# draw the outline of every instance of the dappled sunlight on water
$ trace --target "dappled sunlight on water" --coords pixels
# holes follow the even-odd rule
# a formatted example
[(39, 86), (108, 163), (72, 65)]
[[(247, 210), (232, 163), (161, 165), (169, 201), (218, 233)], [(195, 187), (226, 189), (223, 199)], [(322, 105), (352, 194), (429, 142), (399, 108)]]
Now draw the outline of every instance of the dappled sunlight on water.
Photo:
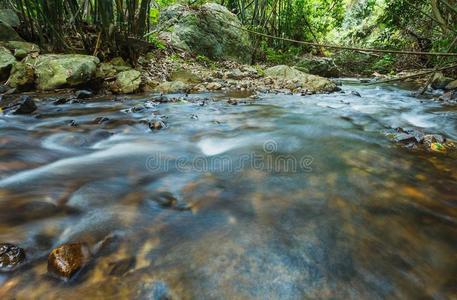
[[(11, 273), (0, 274), (0, 298), (121, 298), (161, 299), (165, 297), (188, 299), (318, 299), (451, 298), (457, 294), (457, 186), (456, 157), (451, 154), (412, 151), (396, 146), (382, 132), (388, 128), (411, 127), (457, 139), (457, 112), (433, 102), (421, 103), (407, 91), (391, 87), (369, 87), (343, 86), (344, 93), (301, 97), (294, 95), (263, 95), (260, 99), (230, 106), (223, 95), (190, 95), (191, 99), (174, 103), (143, 103), (151, 97), (117, 100), (99, 98), (80, 104), (55, 105), (44, 99), (38, 103), (38, 116), (0, 116), (0, 242), (13, 243), (25, 249), (28, 259), (23, 266)], [(87, 266), (71, 282), (63, 283), (47, 275), (47, 256), (52, 249), (66, 242), (83, 242), (98, 249)], [(163, 130), (150, 130), (146, 121), (159, 119), (167, 125)], [(362, 97), (349, 94), (356, 89)], [(214, 96), (216, 101), (202, 100)]]

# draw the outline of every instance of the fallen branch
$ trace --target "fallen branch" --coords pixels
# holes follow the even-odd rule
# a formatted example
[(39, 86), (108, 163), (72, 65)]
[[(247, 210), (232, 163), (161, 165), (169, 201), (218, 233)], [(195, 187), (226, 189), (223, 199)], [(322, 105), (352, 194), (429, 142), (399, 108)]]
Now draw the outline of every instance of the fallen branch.
[(457, 53), (428, 52), (397, 50), (376, 49), (370, 48), (363, 48), (344, 46), (338, 45), (334, 45), (319, 43), (312, 42), (300, 41), (292, 39), (279, 37), (263, 33), (258, 32), (228, 23), (225, 24), (233, 27), (250, 33), (269, 38), (291, 42), (305, 45), (325, 48), (346, 50), (355, 51), (360, 51), (377, 53), (381, 53), (403, 55), (434, 56), (453, 57), (457, 57)]
[(371, 85), (387, 83), (398, 81), (400, 81), (412, 78), (419, 77), (437, 72), (438, 71), (442, 71), (450, 69), (457, 68), (457, 64), (453, 64), (453, 65), (448, 66), (437, 69), (435, 69), (428, 71), (424, 72), (396, 78), (392, 79), (379, 81), (369, 83), (366, 85)]

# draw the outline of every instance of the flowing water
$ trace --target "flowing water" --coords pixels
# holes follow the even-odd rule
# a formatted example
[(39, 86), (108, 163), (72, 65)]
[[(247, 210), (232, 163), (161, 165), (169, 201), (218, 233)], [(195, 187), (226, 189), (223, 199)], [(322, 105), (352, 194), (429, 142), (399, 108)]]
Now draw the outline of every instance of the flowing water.
[[(0, 273), (0, 299), (9, 299), (285, 299), (457, 299), (457, 160), (453, 155), (408, 150), (395, 145), (383, 133), (386, 129), (400, 127), (417, 128), (457, 140), (457, 109), (411, 96), (411, 92), (394, 86), (372, 87), (344, 84), (343, 93), (307, 96), (265, 94), (255, 101), (249, 100), (231, 106), (223, 94), (192, 95), (185, 101), (156, 103), (157, 96), (92, 98), (82, 103), (58, 105), (43, 97), (34, 116), (0, 116), (0, 242), (12, 243), (26, 249), (27, 263), (12, 273)], [(61, 282), (47, 274), (47, 256), (54, 247), (66, 242), (84, 242), (98, 249), (90, 263), (71, 282)], [(162, 120), (167, 126), (160, 130), (150, 130), (146, 122), (151, 120)], [(362, 98), (349, 92), (358, 90)]]

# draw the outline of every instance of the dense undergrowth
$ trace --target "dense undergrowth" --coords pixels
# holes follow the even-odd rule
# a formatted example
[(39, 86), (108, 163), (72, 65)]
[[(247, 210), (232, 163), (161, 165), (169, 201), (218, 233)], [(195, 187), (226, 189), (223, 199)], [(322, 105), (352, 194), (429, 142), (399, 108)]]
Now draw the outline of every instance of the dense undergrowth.
[[(457, 0), (254, 0), (218, 0), (217, 2), (225, 6), (237, 16), (248, 29), (279, 37), (322, 43), (385, 49), (402, 49), (418, 51), (453, 52), (457, 51)], [(101, 60), (119, 56), (135, 61), (143, 50), (165, 47), (154, 32), (159, 24), (160, 11), (167, 6), (183, 1), (163, 0), (58, 0), (53, 1), (37, 0), (3, 0), (0, 5), (4, 8), (13, 9), (18, 15), (22, 24), (20, 33), (26, 40), (35, 42), (48, 51), (53, 52), (77, 52), (97, 55)], [(363, 52), (329, 50), (324, 48), (304, 46), (281, 40), (262, 37), (254, 34), (251, 37), (253, 46), (254, 62), (281, 63), (293, 64), (301, 55), (308, 54), (333, 57), (336, 63), (353, 73), (368, 73), (373, 72), (390, 73), (409, 68), (427, 68), (444, 65), (452, 60), (432, 57), (382, 55)], [(183, 2), (191, 6), (198, 6), (206, 1), (196, 1)]]

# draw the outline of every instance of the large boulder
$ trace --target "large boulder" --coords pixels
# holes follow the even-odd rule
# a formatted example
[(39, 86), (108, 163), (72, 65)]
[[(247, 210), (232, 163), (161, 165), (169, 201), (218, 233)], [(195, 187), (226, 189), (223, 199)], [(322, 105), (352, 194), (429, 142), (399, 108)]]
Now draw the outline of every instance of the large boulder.
[(337, 86), (331, 81), (323, 77), (308, 74), (289, 66), (283, 65), (278, 65), (265, 70), (265, 75), (269, 77), (295, 82), (299, 84), (304, 88), (312, 92), (332, 92), (337, 90)]
[(0, 22), (2, 22), (12, 27), (19, 27), (20, 25), (20, 21), (17, 15), (13, 10), (9, 9), (0, 9)]
[(88, 82), (94, 78), (99, 60), (97, 57), (87, 55), (71, 54), (62, 54), (60, 55), (50, 54), (38, 56), (34, 64), (37, 88), (41, 90), (50, 90), (67, 86), (77, 86)]
[(331, 58), (325, 57), (310, 56), (306, 56), (301, 58), (299, 62), (295, 66), (296, 68), (303, 72), (315, 75), (326, 77), (340, 77), (340, 71)]
[(16, 14), (12, 10), (8, 9), (0, 9), (0, 41), (22, 41), (22, 39), (13, 28), (14, 27), (19, 27), (20, 25), (20, 21)]
[(10, 70), (13, 65), (16, 61), (15, 57), (12, 54), (9, 50), (4, 47), (0, 46), (0, 80), (2, 80), (8, 78)]
[(183, 5), (174, 5), (169, 7), (162, 12), (160, 18), (160, 23), (164, 32), (162, 32), (161, 37), (176, 47), (185, 50), (214, 59), (224, 59), (233, 60), (244, 63), (249, 63), (251, 59), (251, 47), (248, 33), (239, 29), (242, 25), (235, 15), (223, 6), (213, 3), (207, 3), (198, 8), (193, 8)]
[(124, 71), (117, 74), (116, 76), (116, 80), (113, 86), (112, 90), (117, 93), (124, 94), (128, 94), (136, 92), (140, 87), (141, 83), (141, 74), (139, 71), (135, 70), (127, 70), (129, 71)]

